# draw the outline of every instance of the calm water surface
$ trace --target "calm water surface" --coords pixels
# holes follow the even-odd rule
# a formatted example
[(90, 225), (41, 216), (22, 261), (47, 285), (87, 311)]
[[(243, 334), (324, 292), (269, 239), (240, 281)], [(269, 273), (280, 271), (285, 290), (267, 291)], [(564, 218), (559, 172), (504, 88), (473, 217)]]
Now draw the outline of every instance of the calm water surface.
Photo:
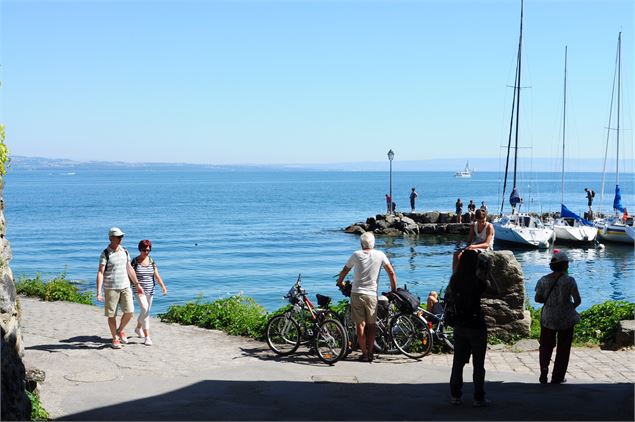
[[(273, 311), (284, 303), (282, 298), (300, 272), (308, 292), (341, 297), (334, 285), (335, 277), (352, 251), (359, 247), (358, 236), (342, 233), (342, 228), (385, 210), (384, 194), (389, 190), (386, 174), (373, 172), (244, 171), (127, 169), (80, 171), (73, 174), (57, 171), (15, 171), (7, 175), (5, 190), (7, 233), (13, 249), (12, 269), (16, 275), (32, 277), (39, 271), (47, 279), (66, 270), (68, 278), (93, 291), (99, 254), (107, 244), (107, 231), (112, 226), (120, 226), (127, 234), (123, 242), (134, 257), (137, 242), (147, 237), (153, 241), (153, 255), (168, 286), (169, 296), (155, 296), (154, 313), (165, 311), (170, 304), (183, 303), (201, 296), (207, 301), (242, 292)], [(583, 299), (582, 309), (611, 298), (635, 301), (635, 263), (633, 246), (607, 244), (605, 249), (563, 247), (574, 260), (570, 268), (580, 287)], [(410, 188), (414, 185), (419, 193), (418, 210), (453, 210), (456, 199), (486, 201), (492, 211), (500, 206), (500, 183), (498, 173), (478, 173), (469, 180), (455, 179), (450, 172), (398, 172), (393, 174), (393, 191), (398, 210), (407, 207)], [(396, 270), (399, 284), (406, 284), (423, 298), (431, 288), (437, 290), (446, 285), (450, 274), (451, 254), (462, 238), (421, 236), (396, 238), (378, 237), (377, 247), (386, 251)], [(560, 174), (542, 173), (520, 190), (530, 209), (536, 211), (558, 210), (560, 201)], [(531, 300), (537, 279), (548, 272), (549, 251), (513, 250), (525, 273), (527, 291)], [(601, 173), (578, 173), (568, 177), (565, 203), (573, 210), (580, 212), (587, 208), (583, 190), (587, 186), (599, 192)], [(635, 208), (633, 175), (622, 176), (623, 204)], [(607, 195), (604, 210), (610, 206), (613, 196)], [(387, 288), (388, 282), (384, 274), (381, 287)], [(596, 209), (601, 206), (598, 192)]]

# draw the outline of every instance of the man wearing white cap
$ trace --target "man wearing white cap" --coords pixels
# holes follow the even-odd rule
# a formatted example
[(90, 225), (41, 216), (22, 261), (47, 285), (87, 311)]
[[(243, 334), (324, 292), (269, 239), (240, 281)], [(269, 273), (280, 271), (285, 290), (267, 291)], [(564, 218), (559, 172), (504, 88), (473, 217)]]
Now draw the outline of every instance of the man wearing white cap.
[(547, 383), (549, 364), (555, 346), (556, 354), (551, 380), (551, 384), (560, 384), (566, 382), (565, 375), (567, 370), (573, 336), (574, 325), (579, 322), (580, 317), (575, 308), (581, 304), (581, 300), (577, 284), (574, 278), (568, 275), (569, 258), (564, 251), (555, 250), (550, 262), (551, 273), (541, 278), (536, 285), (535, 302), (544, 304), (541, 313), (541, 326), (539, 354), (539, 360), (541, 374), (539, 380), (542, 384)]
[[(112, 348), (121, 348), (121, 343), (127, 344), (128, 340), (124, 332), (125, 327), (132, 317), (134, 311), (130, 281), (134, 284), (139, 293), (144, 293), (138, 281), (127, 250), (121, 244), (125, 233), (116, 227), (109, 229), (110, 243), (100, 256), (99, 267), (96, 280), (97, 288), (97, 301), (105, 301), (105, 315), (108, 319), (108, 323), (112, 338)], [(123, 314), (118, 327), (116, 319), (118, 305)], [(104, 290), (104, 294), (102, 297), (102, 285)]]

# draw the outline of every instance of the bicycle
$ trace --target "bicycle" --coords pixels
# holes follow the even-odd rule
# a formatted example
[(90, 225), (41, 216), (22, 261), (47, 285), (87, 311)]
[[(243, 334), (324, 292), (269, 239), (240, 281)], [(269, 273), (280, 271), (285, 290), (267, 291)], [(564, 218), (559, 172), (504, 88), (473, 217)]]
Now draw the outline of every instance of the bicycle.
[[(413, 359), (418, 359), (428, 354), (432, 347), (432, 336), (427, 322), (424, 318), (413, 313), (403, 312), (398, 309), (397, 303), (399, 303), (397, 293), (393, 292), (385, 292), (378, 298), (376, 339), (374, 345), (374, 351), (378, 354), (382, 353), (391, 354), (401, 353)], [(348, 353), (356, 348), (357, 342), (356, 325), (352, 319), (350, 301), (344, 308), (340, 315), (340, 319), (346, 329), (349, 341)], [(350, 281), (346, 281), (340, 289), (345, 296), (350, 296)]]
[(332, 365), (344, 357), (348, 344), (348, 340), (346, 330), (338, 320), (333, 318), (335, 313), (327, 307), (331, 301), (330, 297), (317, 294), (318, 308), (308, 299), (306, 290), (301, 288), (301, 273), (297, 280), (285, 297), (292, 305), (290, 309), (281, 314), (273, 316), (266, 325), (266, 337), (268, 346), (277, 354), (283, 356), (289, 355), (295, 352), (301, 344), (311, 345), (317, 354), (319, 359), (325, 363)]
[[(432, 322), (432, 330), (435, 343), (439, 344), (444, 349), (453, 352), (454, 350), (454, 341), (453, 328), (446, 324), (443, 312), (439, 314), (434, 314), (419, 306), (419, 311), (428, 321)], [(445, 304), (442, 298), (439, 303), (442, 305), (442, 309), (445, 309)]]

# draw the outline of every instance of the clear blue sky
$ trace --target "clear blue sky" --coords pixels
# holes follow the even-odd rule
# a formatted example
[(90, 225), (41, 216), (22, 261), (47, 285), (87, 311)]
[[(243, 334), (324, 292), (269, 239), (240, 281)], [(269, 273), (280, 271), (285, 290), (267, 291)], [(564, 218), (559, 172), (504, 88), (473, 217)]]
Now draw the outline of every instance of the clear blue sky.
[[(396, 151), (396, 158), (417, 160), (459, 157), (498, 157), (507, 134), (518, 37), (520, 0), (333, 1), (22, 1), (3, 0), (0, 4), (1, 21), (0, 96), (2, 104), (0, 119), (6, 126), (8, 146), (13, 154), (71, 159), (226, 164), (249, 163), (324, 163), (385, 160), (389, 147)], [(624, 117), (625, 150), (632, 155), (633, 41), (634, 0), (525, 0), (524, 70), (521, 112), (521, 143), (533, 146), (534, 157), (559, 155), (564, 45), (569, 45), (568, 112), (571, 159), (603, 156), (618, 31), (623, 31)]]

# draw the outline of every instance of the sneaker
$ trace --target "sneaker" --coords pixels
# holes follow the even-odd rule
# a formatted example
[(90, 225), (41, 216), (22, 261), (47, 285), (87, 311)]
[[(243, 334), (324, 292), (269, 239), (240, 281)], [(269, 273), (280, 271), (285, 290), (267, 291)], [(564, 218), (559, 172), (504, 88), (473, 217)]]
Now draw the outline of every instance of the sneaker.
[(491, 400), (485, 399), (481, 400), (474, 400), (473, 403), (473, 407), (486, 407), (491, 405), (492, 404)]
[(120, 331), (118, 334), (119, 338), (123, 344), (128, 344), (128, 339), (123, 331)]
[(154, 344), (153, 343), (150, 337), (146, 337), (144, 343), (146, 346), (150, 346)]
[(460, 397), (451, 397), (450, 404), (454, 406), (457, 406), (462, 404), (462, 398)]
[(563, 384), (567, 382), (566, 378), (564, 378), (560, 380), (556, 380), (552, 379), (551, 383), (554, 384)]
[(145, 336), (141, 328), (138, 327), (134, 330), (135, 332), (139, 338), (145, 338)]
[(541, 372), (541, 374), (539, 378), (539, 382), (542, 384), (546, 384), (548, 381), (548, 374), (546, 370), (545, 372)]
[(121, 343), (119, 339), (113, 339), (112, 342), (111, 347), (114, 349), (121, 349), (122, 347)]

